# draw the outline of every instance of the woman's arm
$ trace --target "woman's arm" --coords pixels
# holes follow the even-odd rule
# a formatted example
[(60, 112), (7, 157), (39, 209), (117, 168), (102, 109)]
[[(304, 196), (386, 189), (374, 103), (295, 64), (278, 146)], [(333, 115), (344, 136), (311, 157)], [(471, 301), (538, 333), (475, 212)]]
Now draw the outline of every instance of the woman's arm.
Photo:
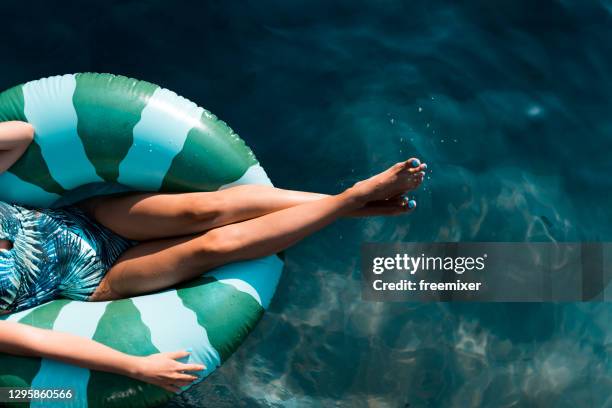
[(144, 357), (130, 356), (91, 340), (69, 334), (36, 328), (26, 325), (12, 322), (0, 321), (0, 352), (22, 356), (43, 357), (57, 360), (95, 370), (109, 372), (127, 376), (159, 386), (171, 392), (178, 392), (180, 388), (189, 385), (199, 377), (183, 373), (187, 372), (202, 371), (205, 367), (201, 365), (181, 363), (175, 360), (188, 356), (189, 352), (162, 353)]
[(34, 138), (34, 128), (28, 123), (16, 121), (0, 122), (0, 173), (2, 173), (10, 168), (23, 154)]

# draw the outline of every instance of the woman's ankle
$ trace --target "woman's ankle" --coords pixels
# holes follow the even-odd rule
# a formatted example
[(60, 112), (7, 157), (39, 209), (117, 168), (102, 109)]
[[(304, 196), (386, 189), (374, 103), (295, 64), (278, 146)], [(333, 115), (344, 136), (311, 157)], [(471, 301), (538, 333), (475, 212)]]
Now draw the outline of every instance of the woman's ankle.
[(354, 187), (351, 187), (336, 196), (342, 199), (348, 211), (356, 210), (362, 207), (367, 204), (367, 199), (363, 195), (356, 191)]

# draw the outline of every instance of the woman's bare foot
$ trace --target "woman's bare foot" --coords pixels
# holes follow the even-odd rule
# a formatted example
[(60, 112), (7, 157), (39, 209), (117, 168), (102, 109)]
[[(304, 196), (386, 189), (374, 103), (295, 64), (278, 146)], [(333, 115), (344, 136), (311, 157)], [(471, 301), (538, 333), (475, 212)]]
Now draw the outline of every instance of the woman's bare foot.
[(417, 205), (415, 200), (408, 199), (407, 197), (401, 196), (390, 198), (391, 199), (370, 202), (362, 207), (351, 212), (350, 216), (353, 217), (389, 216), (405, 214), (410, 212), (415, 209)]
[(398, 163), (385, 171), (374, 176), (368, 179), (357, 183), (346, 192), (362, 203), (361, 207), (353, 212), (355, 216), (380, 215), (389, 215), (400, 214), (415, 208), (417, 203), (412, 200), (408, 201), (402, 196), (407, 192), (416, 189), (422, 182), (425, 174), (426, 164), (421, 164), (418, 159), (413, 158), (403, 162)]

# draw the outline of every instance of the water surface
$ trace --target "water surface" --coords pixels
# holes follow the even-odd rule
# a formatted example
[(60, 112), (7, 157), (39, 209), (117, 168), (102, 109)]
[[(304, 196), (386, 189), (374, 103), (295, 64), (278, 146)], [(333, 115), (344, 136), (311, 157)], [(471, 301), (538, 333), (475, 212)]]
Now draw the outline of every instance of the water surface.
[(529, 1), (434, 2), (274, 1), (212, 2), (114, 1), (78, 5), (5, 1), (2, 5), (0, 84), (2, 88), (47, 75), (84, 71), (113, 72), (148, 80), (171, 89), (203, 105), (228, 122), (252, 146), (274, 182), (280, 187), (334, 193), (404, 158), (417, 155), (427, 162), (431, 171), (423, 189), (414, 195), (419, 208), (411, 217), (341, 221), (286, 252), (287, 267), (271, 310), (241, 349), (209, 379), (167, 407), (201, 406), (492, 407), (611, 407), (612, 365), (609, 356), (611, 306), (604, 304), (392, 304), (361, 302), (358, 250), (363, 241), (611, 241), (610, 211), (612, 198), (612, 117), (610, 108), (612, 60), (612, 4), (608, 2)]

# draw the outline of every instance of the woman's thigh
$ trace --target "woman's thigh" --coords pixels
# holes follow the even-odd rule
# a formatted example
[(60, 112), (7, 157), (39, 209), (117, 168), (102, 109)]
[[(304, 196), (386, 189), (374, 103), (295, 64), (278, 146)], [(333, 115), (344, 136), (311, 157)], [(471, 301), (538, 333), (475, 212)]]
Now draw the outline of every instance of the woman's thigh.
[(215, 197), (212, 193), (200, 192), (198, 193), (168, 194), (152, 193), (133, 193), (91, 198), (78, 204), (89, 216), (99, 223), (125, 238), (138, 241), (145, 241), (163, 238), (183, 236), (200, 232), (206, 229), (216, 215)]
[(109, 300), (128, 297), (160, 290), (197, 277), (209, 270), (226, 262), (207, 237), (207, 233), (191, 236), (156, 240), (141, 243), (127, 250), (106, 274), (99, 286), (91, 297), (91, 301)]

